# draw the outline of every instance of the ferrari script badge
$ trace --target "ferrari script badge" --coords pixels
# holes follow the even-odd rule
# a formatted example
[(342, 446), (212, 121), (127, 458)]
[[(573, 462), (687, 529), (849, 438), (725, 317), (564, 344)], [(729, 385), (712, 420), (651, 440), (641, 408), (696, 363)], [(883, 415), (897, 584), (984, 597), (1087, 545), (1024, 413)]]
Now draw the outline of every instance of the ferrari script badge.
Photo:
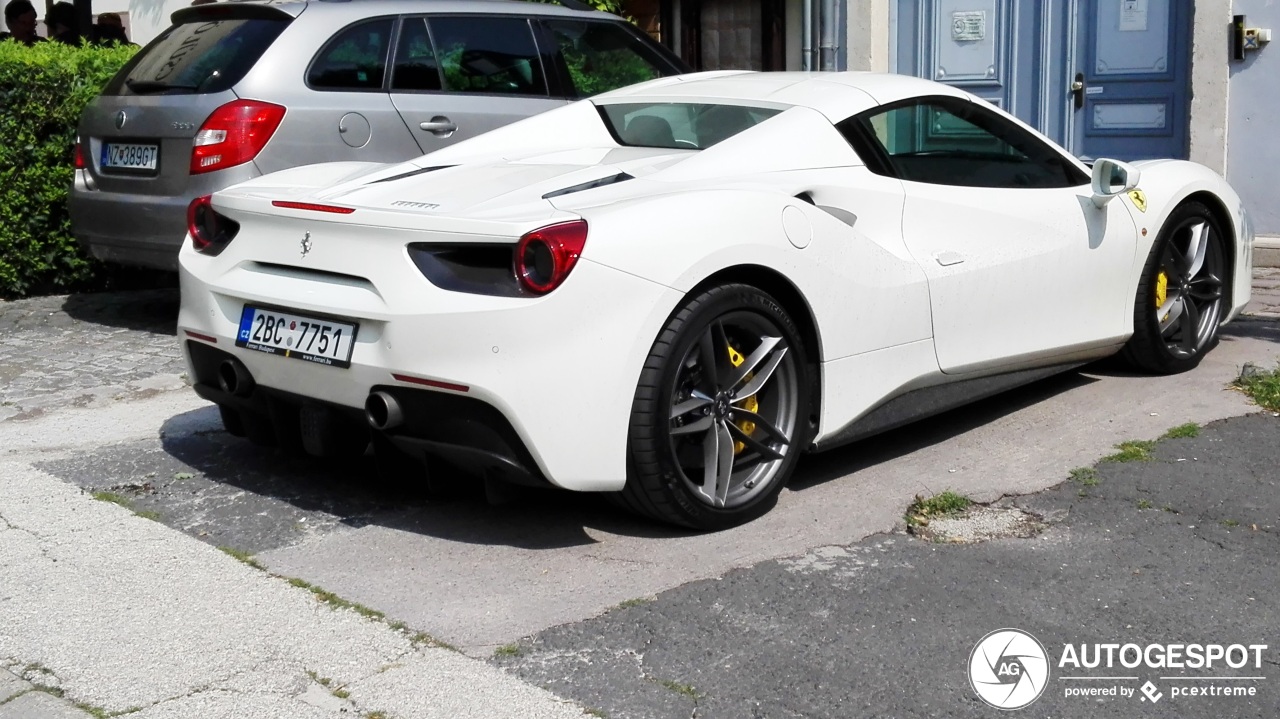
[(1128, 194), (1135, 207), (1141, 212), (1145, 213), (1147, 208), (1145, 193), (1141, 189), (1136, 189), (1129, 192)]
[(305, 232), (300, 244), (301, 252), (301, 257), (305, 258), (312, 249), (312, 243), (309, 232)]

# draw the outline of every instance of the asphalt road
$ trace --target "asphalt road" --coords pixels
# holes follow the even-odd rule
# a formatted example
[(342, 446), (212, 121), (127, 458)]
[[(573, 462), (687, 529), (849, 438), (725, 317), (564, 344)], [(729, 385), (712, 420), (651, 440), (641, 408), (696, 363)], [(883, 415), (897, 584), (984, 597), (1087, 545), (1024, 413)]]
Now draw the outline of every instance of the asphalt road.
[[(1198, 437), (1163, 441), (1148, 462), (1100, 463), (1095, 487), (1072, 480), (1050, 490), (1002, 502), (1047, 518), (1048, 528), (1036, 538), (996, 540), (974, 544), (937, 544), (902, 533), (878, 534), (851, 545), (815, 548), (801, 556), (767, 562), (661, 593), (654, 600), (617, 608), (598, 618), (549, 629), (504, 650), (495, 661), (527, 679), (618, 719), (652, 717), (988, 717), (1001, 713), (979, 701), (969, 686), (968, 653), (987, 632), (1013, 626), (1035, 635), (1057, 658), (1066, 643), (1267, 644), (1261, 668), (1207, 672), (1148, 669), (1056, 672), (1040, 700), (1019, 714), (1043, 717), (1276, 717), (1280, 712), (1280, 477), (1276, 462), (1280, 419), (1262, 414), (1212, 423)], [(1082, 683), (1065, 678), (1093, 674), (1128, 674), (1135, 679), (1100, 684), (1136, 689), (1150, 679), (1164, 696), (1155, 705), (1136, 695), (1098, 700), (1064, 696)], [(1257, 687), (1254, 698), (1172, 697), (1173, 689), (1210, 684)], [(1205, 682), (1207, 676), (1267, 676), (1265, 680)]]
[[(1012, 625), (1034, 634), (1055, 657), (1065, 642), (1279, 643), (1276, 611), (1276, 418), (1257, 416), (1211, 425), (1201, 437), (1163, 443), (1152, 463), (1103, 465), (1098, 485), (1063, 484), (1072, 468), (1091, 465), (1122, 440), (1154, 438), (1184, 422), (1206, 423), (1251, 412), (1245, 398), (1225, 388), (1245, 361), (1272, 367), (1280, 358), (1280, 325), (1271, 319), (1236, 322), (1198, 370), (1172, 378), (1137, 377), (1104, 365), (1069, 373), (838, 451), (808, 458), (771, 515), (737, 530), (700, 536), (635, 520), (594, 496), (541, 492), (495, 507), (472, 495), (444, 502), (380, 486), (369, 462), (321, 463), (256, 448), (221, 431), (215, 411), (184, 390), (168, 317), (173, 295), (164, 292), (126, 296), (123, 303), (74, 298), (59, 306), (14, 303), (0, 309), (1, 428), (8, 443), (55, 447), (65, 408), (120, 413), (140, 397), (179, 397), (157, 435), (53, 451), (34, 462), (37, 469), (94, 492), (109, 492), (145, 515), (208, 544), (250, 552), (271, 571), (321, 586), (614, 717), (995, 716), (969, 689), (965, 666), (974, 643), (989, 631)], [(913, 496), (953, 489), (980, 500), (1020, 503), (1046, 520), (1049, 528), (1036, 538), (957, 546), (928, 543), (901, 533), (903, 510)], [(1160, 702), (1068, 700), (1057, 674), (1030, 716), (1276, 716), (1280, 692), (1265, 669), (1277, 666), (1273, 647), (1253, 698), (1189, 703), (1173, 696), (1173, 680), (1162, 680)]]

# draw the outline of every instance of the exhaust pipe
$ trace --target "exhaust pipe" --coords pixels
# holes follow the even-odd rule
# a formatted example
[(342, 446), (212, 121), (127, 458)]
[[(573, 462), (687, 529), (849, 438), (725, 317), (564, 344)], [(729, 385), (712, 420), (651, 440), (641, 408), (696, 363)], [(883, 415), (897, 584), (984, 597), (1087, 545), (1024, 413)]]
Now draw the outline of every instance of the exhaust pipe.
[(245, 366), (238, 359), (226, 359), (218, 366), (218, 384), (223, 391), (236, 397), (245, 397), (251, 394), (255, 385), (255, 381)]
[(366, 400), (365, 409), (366, 419), (372, 428), (382, 431), (394, 428), (403, 423), (404, 419), (401, 406), (394, 397), (383, 391), (378, 391), (370, 394)]

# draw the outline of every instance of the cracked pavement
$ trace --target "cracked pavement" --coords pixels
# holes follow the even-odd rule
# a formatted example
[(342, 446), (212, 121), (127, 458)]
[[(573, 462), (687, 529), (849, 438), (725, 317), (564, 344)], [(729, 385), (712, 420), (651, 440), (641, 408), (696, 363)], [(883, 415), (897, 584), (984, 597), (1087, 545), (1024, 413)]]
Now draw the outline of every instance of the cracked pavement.
[[(853, 545), (818, 547), (801, 556), (767, 562), (661, 593), (653, 600), (615, 609), (600, 617), (539, 632), (494, 661), (527, 679), (620, 719), (659, 717), (989, 717), (1000, 713), (976, 700), (963, 669), (973, 645), (988, 632), (1007, 626), (1029, 631), (1053, 651), (1070, 642), (1268, 644), (1256, 697), (1223, 699), (1169, 698), (1157, 706), (1119, 697), (1099, 701), (1063, 696), (1067, 682), (1058, 679), (1025, 714), (1043, 717), (1274, 717), (1280, 714), (1280, 600), (1280, 471), (1276, 471), (1280, 419), (1265, 413), (1212, 423), (1196, 438), (1164, 440), (1150, 462), (1100, 463), (1094, 487), (1070, 480), (1044, 492), (999, 501), (1046, 518), (1050, 527), (1039, 537), (1004, 539), (975, 544), (935, 544), (901, 533), (875, 535)], [(1152, 679), (1165, 694), (1194, 680), (1160, 680), (1161, 673), (1201, 678), (1205, 672), (1137, 669), (1131, 687)], [(1250, 668), (1225, 672), (1238, 678), (1259, 673)]]

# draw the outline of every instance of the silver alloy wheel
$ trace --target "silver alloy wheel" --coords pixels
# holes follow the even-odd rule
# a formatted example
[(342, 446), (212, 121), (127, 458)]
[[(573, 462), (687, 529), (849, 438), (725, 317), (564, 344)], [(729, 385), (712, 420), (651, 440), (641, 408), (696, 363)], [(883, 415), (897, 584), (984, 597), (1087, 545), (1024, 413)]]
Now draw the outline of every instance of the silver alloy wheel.
[(1225, 266), (1221, 241), (1211, 223), (1202, 218), (1189, 218), (1173, 232), (1160, 260), (1155, 301), (1157, 305), (1156, 316), (1160, 335), (1171, 355), (1178, 358), (1192, 357), (1202, 350), (1215, 335), (1222, 313), (1223, 277)]
[(682, 358), (671, 396), (668, 432), (681, 477), (695, 498), (715, 508), (728, 509), (744, 505), (778, 481), (786, 455), (799, 449), (793, 446), (799, 424), (799, 372), (782, 332), (764, 317), (751, 311), (730, 312), (713, 320)]

